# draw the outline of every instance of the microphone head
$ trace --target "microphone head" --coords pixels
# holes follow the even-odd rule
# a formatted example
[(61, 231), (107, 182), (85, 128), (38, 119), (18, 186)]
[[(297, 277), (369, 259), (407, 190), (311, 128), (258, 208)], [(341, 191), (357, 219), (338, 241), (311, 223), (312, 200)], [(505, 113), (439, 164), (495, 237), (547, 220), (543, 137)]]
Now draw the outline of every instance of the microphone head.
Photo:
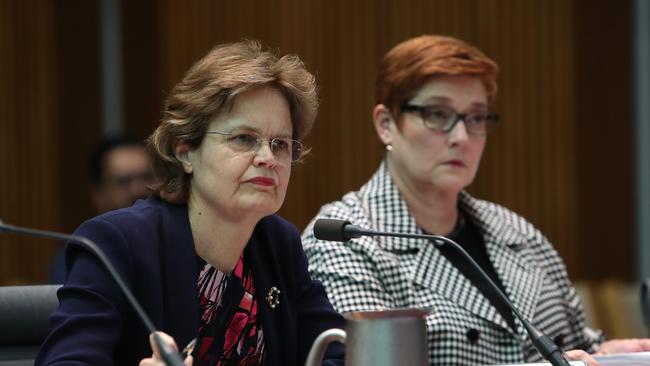
[(642, 284), (641, 291), (641, 302), (642, 314), (647, 328), (650, 329), (650, 279), (646, 279)]
[(347, 241), (351, 239), (351, 238), (344, 230), (346, 226), (351, 224), (349, 221), (337, 219), (317, 219), (314, 225), (313, 229), (314, 235), (317, 239), (331, 241)]

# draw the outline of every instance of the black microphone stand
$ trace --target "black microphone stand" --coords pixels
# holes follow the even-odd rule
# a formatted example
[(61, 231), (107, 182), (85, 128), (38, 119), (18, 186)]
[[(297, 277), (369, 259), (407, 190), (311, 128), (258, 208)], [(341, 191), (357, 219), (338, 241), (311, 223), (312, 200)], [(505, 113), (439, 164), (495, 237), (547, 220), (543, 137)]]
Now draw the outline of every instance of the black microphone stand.
[(152, 322), (146, 314), (137, 300), (119, 274), (112, 265), (109, 260), (100, 248), (92, 241), (84, 237), (75, 235), (71, 235), (55, 232), (14, 226), (5, 223), (0, 220), (0, 232), (9, 232), (17, 234), (31, 236), (62, 240), (78, 246), (90, 252), (98, 258), (106, 268), (118, 285), (130, 304), (136, 312), (149, 332), (153, 335), (162, 357), (166, 365), (173, 366), (183, 366), (184, 364), (178, 353), (165, 343)]
[(379, 236), (398, 237), (422, 239), (433, 240), (435, 247), (440, 247), (445, 244), (451, 245), (452, 247), (463, 255), (478, 272), (483, 279), (494, 289), (500, 299), (507, 304), (515, 315), (523, 325), (530, 337), (533, 344), (540, 354), (554, 366), (570, 366), (567, 360), (563, 357), (563, 353), (555, 343), (546, 335), (532, 325), (519, 311), (511, 302), (509, 299), (467, 252), (457, 243), (450, 239), (443, 236), (433, 235), (389, 233), (363, 229), (348, 223), (342, 229), (342, 234), (350, 238), (358, 238), (362, 236)]

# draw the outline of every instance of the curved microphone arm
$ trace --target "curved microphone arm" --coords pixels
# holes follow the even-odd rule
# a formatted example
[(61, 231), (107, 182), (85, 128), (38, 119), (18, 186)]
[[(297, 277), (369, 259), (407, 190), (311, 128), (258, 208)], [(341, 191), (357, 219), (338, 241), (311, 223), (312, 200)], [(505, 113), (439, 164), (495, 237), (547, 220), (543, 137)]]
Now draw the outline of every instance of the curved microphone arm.
[(512, 303), (509, 299), (479, 265), (459, 244), (452, 240), (443, 236), (436, 235), (410, 234), (383, 232), (370, 230), (353, 225), (349, 221), (332, 219), (318, 219), (314, 226), (314, 233), (316, 238), (324, 240), (345, 241), (363, 236), (380, 236), (410, 238), (433, 240), (434, 244), (438, 248), (446, 244), (451, 246), (463, 256), (479, 274), (494, 290), (500, 299), (507, 305), (522, 324), (529, 335), (533, 344), (540, 354), (554, 366), (571, 366), (565, 358), (561, 350), (549, 337), (533, 326), (520, 312)]
[(163, 341), (156, 328), (122, 278), (116, 270), (102, 250), (93, 242), (89, 239), (78, 235), (70, 235), (51, 231), (34, 229), (22, 227), (18, 227), (4, 223), (0, 219), (0, 232), (4, 231), (22, 235), (62, 240), (78, 246), (90, 252), (99, 259), (116, 282), (132, 307), (136, 312), (149, 332), (154, 335), (154, 339), (166, 364), (172, 366), (182, 366), (184, 365), (178, 353)]
[(505, 302), (520, 321), (530, 336), (532, 342), (541, 355), (546, 359), (554, 366), (569, 366), (568, 361), (563, 357), (563, 353), (555, 343), (547, 336), (535, 327), (520, 312), (511, 302), (508, 298), (473, 258), (459, 244), (452, 240), (443, 236), (435, 235), (408, 234), (392, 235), (389, 233), (384, 233), (368, 230), (364, 230), (364, 235), (383, 236), (400, 236), (410, 238), (417, 238), (433, 240), (434, 244), (438, 247), (446, 244), (451, 246), (460, 253), (470, 262), (472, 267), (477, 270), (480, 275), (495, 291), (500, 299)]

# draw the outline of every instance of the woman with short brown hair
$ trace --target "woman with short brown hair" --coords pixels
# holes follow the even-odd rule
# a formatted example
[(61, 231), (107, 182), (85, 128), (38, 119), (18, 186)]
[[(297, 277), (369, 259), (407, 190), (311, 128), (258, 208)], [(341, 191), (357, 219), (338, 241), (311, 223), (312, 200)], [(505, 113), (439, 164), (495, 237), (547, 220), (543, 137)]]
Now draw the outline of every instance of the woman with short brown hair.
[[(292, 166), (305, 153), (300, 140), (311, 129), (318, 105), (314, 78), (296, 56), (277, 57), (253, 41), (218, 46), (191, 68), (167, 99), (162, 122), (149, 139), (149, 148), (155, 160), (154, 172), (158, 180), (152, 197), (136, 202), (132, 207), (103, 214), (82, 224), (75, 233), (92, 239), (104, 250), (159, 329), (172, 336), (181, 348), (196, 339), (194, 351), (184, 362), (202, 365), (303, 365), (310, 346), (319, 332), (332, 327), (344, 327), (343, 319), (332, 308), (321, 285), (309, 277), (306, 260), (296, 228), (276, 215), (284, 200)], [(68, 278), (59, 292), (60, 306), (52, 317), (52, 329), (40, 352), (37, 364), (135, 365), (160, 364), (157, 351), (152, 358), (147, 332), (108, 273), (97, 259), (81, 251), (67, 249)], [(323, 364), (343, 365), (342, 348), (338, 344), (327, 355)]]

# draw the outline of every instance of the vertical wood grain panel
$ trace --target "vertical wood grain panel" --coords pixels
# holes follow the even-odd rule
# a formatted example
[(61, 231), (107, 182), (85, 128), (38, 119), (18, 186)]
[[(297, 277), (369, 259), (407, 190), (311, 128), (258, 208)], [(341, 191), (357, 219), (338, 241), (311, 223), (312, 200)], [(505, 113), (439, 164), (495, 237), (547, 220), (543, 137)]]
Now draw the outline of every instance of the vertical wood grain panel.
[[(0, 1), (0, 49), (2, 53), (0, 64), (0, 171), (2, 177), (0, 188), (0, 218), (8, 223), (17, 225), (54, 229), (59, 227), (59, 181), (57, 173), (57, 151), (56, 138), (56, 110), (53, 98), (54, 93), (53, 9), (50, 2), (35, 1)], [(54, 244), (49, 241), (4, 234), (0, 236), (0, 284), (39, 282), (49, 267), (49, 258), (54, 249)]]
[(575, 79), (577, 106), (576, 126), (579, 133), (576, 157), (580, 163), (577, 168), (578, 181), (580, 185), (578, 192), (580, 225), (578, 231), (583, 244), (582, 249), (590, 255), (579, 257), (580, 273), (587, 278), (601, 278), (615, 273), (627, 274), (626, 279), (635, 279), (635, 231), (634, 206), (636, 199), (632, 183), (634, 178), (632, 99), (630, 81), (632, 77), (631, 42), (630, 34), (632, 25), (630, 15), (632, 10), (630, 2), (621, 2), (615, 7), (604, 1), (594, 2), (578, 0), (574, 3), (577, 11), (583, 15), (576, 20), (576, 44), (577, 56), (575, 61), (576, 75)]
[(123, 49), (122, 53), (123, 67), (123, 97), (125, 133), (136, 138), (146, 138), (159, 122), (161, 101), (165, 97), (160, 85), (159, 54), (158, 9), (156, 0), (139, 0), (137, 1), (122, 1), (121, 6), (122, 36)]
[(50, 137), (58, 149), (57, 172), (61, 187), (59, 194), (64, 204), (58, 213), (64, 231), (71, 232), (85, 220), (96, 213), (91, 201), (90, 193), (91, 185), (89, 174), (89, 160), (93, 150), (101, 138), (102, 122), (100, 85), (101, 59), (99, 43), (100, 38), (99, 29), (99, 0), (66, 0), (55, 2), (55, 51), (56, 57), (54, 73), (56, 77), (55, 94), (51, 97), (56, 100), (57, 107), (56, 124), (56, 134)]

